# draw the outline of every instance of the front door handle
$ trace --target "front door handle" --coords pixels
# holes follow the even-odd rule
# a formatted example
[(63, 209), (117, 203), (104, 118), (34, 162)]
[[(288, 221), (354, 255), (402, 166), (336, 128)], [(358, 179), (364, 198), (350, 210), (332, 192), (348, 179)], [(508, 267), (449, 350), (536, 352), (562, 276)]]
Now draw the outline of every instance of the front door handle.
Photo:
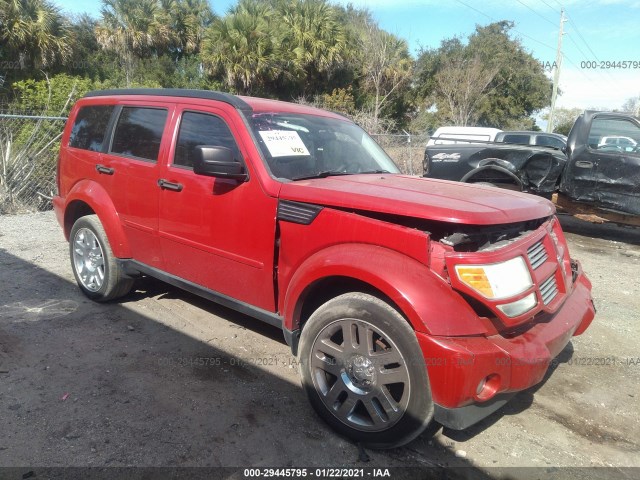
[(593, 162), (589, 161), (576, 161), (575, 166), (579, 168), (589, 168), (587, 169), (593, 168), (594, 165)]
[(97, 164), (95, 167), (96, 171), (101, 174), (112, 175), (113, 175), (115, 171), (114, 168), (108, 167), (105, 166), (101, 164)]
[(179, 192), (183, 190), (183, 185), (179, 183), (170, 182), (164, 179), (159, 179), (157, 183), (160, 188), (163, 189)]

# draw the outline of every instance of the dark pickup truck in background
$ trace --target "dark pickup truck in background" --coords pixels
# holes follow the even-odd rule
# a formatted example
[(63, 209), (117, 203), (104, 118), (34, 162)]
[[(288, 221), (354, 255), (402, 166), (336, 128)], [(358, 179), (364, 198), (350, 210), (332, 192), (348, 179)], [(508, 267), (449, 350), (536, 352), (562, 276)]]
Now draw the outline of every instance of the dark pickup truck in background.
[(586, 111), (577, 118), (568, 136), (567, 145), (564, 149), (540, 146), (487, 142), (462, 143), (427, 146), (424, 159), (424, 176), (470, 183), (483, 183), (522, 191), (550, 198), (555, 194), (561, 206), (585, 213), (580, 207), (587, 206), (596, 209), (604, 215), (610, 213), (618, 216), (614, 221), (627, 224), (630, 217), (640, 216), (640, 122), (637, 118), (621, 113)]

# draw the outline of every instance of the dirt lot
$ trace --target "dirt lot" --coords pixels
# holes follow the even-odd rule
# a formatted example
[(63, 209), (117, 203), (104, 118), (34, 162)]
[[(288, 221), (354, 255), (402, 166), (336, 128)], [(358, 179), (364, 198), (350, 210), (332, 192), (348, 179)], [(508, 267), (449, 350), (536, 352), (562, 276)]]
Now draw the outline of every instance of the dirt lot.
[[(499, 468), (519, 466), (544, 467), (543, 477), (565, 466), (614, 467), (598, 474), (631, 478), (638, 472), (620, 467), (640, 467), (640, 347), (640, 281), (640, 230), (588, 225), (570, 218), (563, 218), (573, 256), (581, 260), (592, 281), (598, 314), (590, 330), (571, 342), (544, 383), (515, 397), (506, 407), (466, 432), (437, 431), (432, 438), (425, 434), (406, 447), (389, 451), (369, 451), (370, 463), (361, 462), (357, 446), (335, 435), (312, 411), (299, 385), (296, 362), (276, 329), (153, 280), (140, 279), (136, 291), (119, 304), (98, 305), (84, 298), (75, 285), (68, 261), (67, 245), (52, 213), (0, 217), (0, 466), (216, 466), (408, 466), (459, 465), (487, 478), (501, 475)], [(590, 476), (590, 471), (572, 471), (571, 476)]]

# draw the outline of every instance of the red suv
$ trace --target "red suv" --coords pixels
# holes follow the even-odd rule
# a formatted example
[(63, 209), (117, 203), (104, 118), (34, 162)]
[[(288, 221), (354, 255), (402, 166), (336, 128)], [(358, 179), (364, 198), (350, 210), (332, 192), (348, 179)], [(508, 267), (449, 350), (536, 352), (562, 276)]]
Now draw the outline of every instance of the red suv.
[(71, 266), (81, 290), (93, 300), (106, 301), (128, 294), (137, 275), (153, 276), (278, 327), (300, 361), (302, 383), (315, 410), (338, 432), (372, 447), (398, 446), (416, 437), (433, 420), (455, 429), (464, 429), (501, 407), (510, 396), (541, 381), (550, 363), (574, 335), (582, 334), (595, 316), (589, 283), (578, 262), (571, 258), (552, 204), (544, 199), (506, 190), (401, 175), (391, 159), (361, 128), (340, 115), (300, 105), (206, 91), (146, 90), (93, 91), (75, 104), (63, 133), (58, 170), (59, 195), (53, 200), (57, 217), (70, 243)]

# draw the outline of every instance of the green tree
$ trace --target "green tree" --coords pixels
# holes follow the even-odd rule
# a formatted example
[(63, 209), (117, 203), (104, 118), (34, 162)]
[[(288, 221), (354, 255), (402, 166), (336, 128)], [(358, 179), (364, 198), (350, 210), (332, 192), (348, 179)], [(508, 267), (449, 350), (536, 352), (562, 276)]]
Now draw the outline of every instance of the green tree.
[(327, 92), (333, 90), (328, 88), (331, 77), (344, 63), (347, 44), (344, 25), (339, 22), (336, 9), (325, 0), (278, 0), (273, 3), (276, 14), (272, 17), (271, 26), (279, 32), (278, 36), (282, 47), (280, 53), (286, 59), (284, 67), (292, 67), (296, 85), (298, 94)]
[(372, 94), (372, 112), (374, 123), (378, 120), (383, 110), (394, 94), (410, 81), (413, 68), (413, 60), (410, 55), (406, 41), (379, 28), (377, 24), (366, 24), (360, 33), (361, 67), (364, 87)]
[[(1, 0), (0, 5), (0, 58), (17, 65), (19, 69), (28, 74), (41, 69), (48, 69), (57, 63), (65, 61), (70, 55), (70, 34), (69, 25), (62, 16), (58, 8), (46, 0)], [(13, 78), (20, 77), (15, 73), (18, 69), (13, 68)]]
[(621, 107), (621, 111), (630, 113), (636, 116), (640, 116), (640, 95), (634, 97), (628, 98)]
[(215, 19), (206, 32), (203, 40), (202, 55), (205, 66), (212, 75), (222, 76), (227, 87), (239, 93), (247, 94), (264, 90), (264, 85), (283, 72), (280, 70), (278, 40), (274, 35), (270, 25), (274, 12), (270, 5), (258, 0), (242, 0), (222, 18)]
[(116, 53), (121, 60), (121, 65), (124, 70), (127, 86), (131, 86), (136, 59), (157, 52), (168, 45), (171, 34), (170, 26), (167, 22), (168, 17), (167, 13), (156, 0), (102, 0), (101, 19), (96, 28), (96, 36), (99, 44), (106, 50)]
[(207, 0), (161, 0), (161, 4), (163, 20), (169, 27), (169, 41), (168, 50), (176, 61), (190, 55), (196, 54), (200, 51), (206, 30), (212, 23), (215, 18)]
[[(552, 132), (567, 135), (571, 129), (577, 118), (583, 111), (585, 109), (579, 108), (556, 108), (554, 115), (554, 124), (552, 127)], [(544, 119), (548, 121), (549, 117), (548, 113), (543, 116)]]
[[(423, 99), (423, 109), (435, 105), (440, 121), (451, 121), (452, 115), (446, 97), (438, 86), (447, 78), (456, 77), (471, 80), (473, 70), (479, 81), (475, 84), (465, 81), (460, 82), (458, 90), (454, 96), (459, 99), (465, 97), (464, 89), (471, 88), (477, 90), (471, 95), (467, 95), (467, 104), (473, 104), (472, 113), (467, 123), (508, 129), (533, 122), (526, 120), (537, 111), (549, 105), (551, 94), (551, 81), (545, 76), (542, 66), (532, 55), (523, 48), (519, 40), (509, 37), (513, 22), (501, 21), (485, 26), (476, 26), (475, 32), (469, 36), (467, 44), (458, 38), (444, 39), (439, 48), (420, 52), (417, 63), (416, 85)], [(477, 87), (486, 83), (482, 90)]]

